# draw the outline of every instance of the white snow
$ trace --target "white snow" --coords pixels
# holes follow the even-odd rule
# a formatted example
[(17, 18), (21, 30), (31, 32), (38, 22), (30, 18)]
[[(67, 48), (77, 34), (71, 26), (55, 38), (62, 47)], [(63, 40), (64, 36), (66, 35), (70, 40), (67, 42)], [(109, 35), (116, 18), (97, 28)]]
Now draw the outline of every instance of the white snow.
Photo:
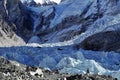
[(21, 0), (22, 3), (26, 2), (29, 3), (32, 1), (36, 1), (34, 2), (42, 4), (47, 3), (54, 2), (58, 4), (62, 1), (60, 0)]
[(36, 74), (41, 75), (41, 77), (43, 77), (43, 73), (41, 69), (38, 68), (35, 72), (31, 71), (30, 72), (31, 75), (35, 75)]
[(66, 46), (74, 44), (72, 40), (63, 42), (53, 43), (47, 43), (43, 44), (31, 43), (27, 43), (26, 46), (39, 47), (49, 47), (62, 46)]
[(20, 66), (20, 64), (15, 61), (12, 61), (10, 62), (16, 66)]
[(37, 3), (39, 3), (44, 4), (45, 2), (48, 3), (52, 1), (57, 3), (58, 4), (62, 1), (60, 0), (33, 0)]
[(33, 0), (19, 0), (23, 3), (25, 2), (29, 3)]
[(10, 76), (11, 75), (8, 71), (7, 73), (3, 73), (4, 76)]

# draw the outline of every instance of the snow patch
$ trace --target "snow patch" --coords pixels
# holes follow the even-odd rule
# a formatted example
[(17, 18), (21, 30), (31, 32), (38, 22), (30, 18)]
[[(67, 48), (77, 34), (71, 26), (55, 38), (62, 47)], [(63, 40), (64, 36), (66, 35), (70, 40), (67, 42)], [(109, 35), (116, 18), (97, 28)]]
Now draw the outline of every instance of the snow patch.
[(33, 0), (37, 3), (41, 3), (42, 4), (46, 3), (55, 2), (58, 4), (62, 1), (60, 0)]
[(31, 71), (30, 72), (31, 75), (35, 76), (35, 74), (41, 75), (41, 77), (43, 77), (43, 73), (41, 69), (38, 68), (35, 72)]

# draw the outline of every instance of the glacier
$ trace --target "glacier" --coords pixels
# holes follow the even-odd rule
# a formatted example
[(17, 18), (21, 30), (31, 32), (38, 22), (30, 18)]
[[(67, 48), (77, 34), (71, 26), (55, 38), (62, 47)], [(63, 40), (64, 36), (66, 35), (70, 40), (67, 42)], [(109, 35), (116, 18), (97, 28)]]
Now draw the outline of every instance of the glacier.
[(102, 74), (109, 75), (110, 75), (119, 79), (120, 79), (120, 70), (119, 72), (120, 66), (120, 57), (119, 53), (112, 52), (94, 51), (89, 50), (89, 51), (81, 49), (80, 50), (72, 49), (74, 48), (69, 46), (59, 47), (46, 47), (48, 48), (34, 47), (25, 46), (21, 47), (8, 47), (0, 48), (0, 56), (3, 56), (8, 59), (17, 61), (19, 62), (27, 65), (36, 66), (48, 68), (52, 70), (58, 70), (62, 73), (69, 73), (73, 74), (82, 73), (84, 74), (88, 68), (92, 74), (95, 73), (102, 75)]

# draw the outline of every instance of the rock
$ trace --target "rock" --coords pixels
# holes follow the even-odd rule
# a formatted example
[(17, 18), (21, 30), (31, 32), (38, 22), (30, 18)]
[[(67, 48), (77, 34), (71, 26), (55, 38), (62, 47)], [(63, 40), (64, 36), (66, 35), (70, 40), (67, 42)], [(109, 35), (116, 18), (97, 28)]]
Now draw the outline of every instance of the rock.
[(89, 50), (102, 51), (100, 50), (105, 51), (117, 51), (120, 47), (119, 40), (120, 42), (120, 36), (118, 35), (120, 35), (119, 31), (106, 31), (108, 32), (104, 32), (98, 33), (94, 35), (87, 38), (82, 42), (81, 43), (79, 47), (80, 48), (87, 49), (85, 50)]

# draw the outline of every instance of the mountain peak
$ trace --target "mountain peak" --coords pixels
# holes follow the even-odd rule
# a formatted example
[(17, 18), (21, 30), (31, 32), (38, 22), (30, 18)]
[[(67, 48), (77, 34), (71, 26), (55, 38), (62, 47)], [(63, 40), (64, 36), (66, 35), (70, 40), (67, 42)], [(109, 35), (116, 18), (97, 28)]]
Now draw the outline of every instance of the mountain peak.
[(42, 4), (47, 3), (54, 2), (58, 4), (62, 1), (60, 0), (33, 0), (37, 3), (41, 3)]
[(29, 3), (33, 1), (35, 1), (37, 3), (43, 4), (47, 3), (48, 4), (52, 2), (54, 2), (58, 4), (62, 1), (60, 0), (21, 0), (22, 3), (26, 2)]

